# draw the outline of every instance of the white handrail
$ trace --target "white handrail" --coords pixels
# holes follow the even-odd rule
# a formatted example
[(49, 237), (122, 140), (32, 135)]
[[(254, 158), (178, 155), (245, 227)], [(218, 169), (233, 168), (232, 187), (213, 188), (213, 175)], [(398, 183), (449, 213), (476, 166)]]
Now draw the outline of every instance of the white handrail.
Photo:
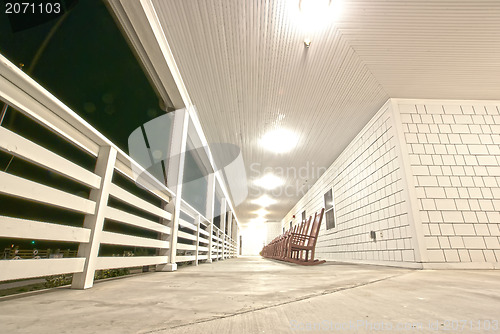
[(205, 216), (200, 213), (188, 203), (183, 199), (181, 199), (181, 209), (184, 213), (188, 214), (191, 218), (195, 219), (199, 215), (202, 221), (209, 221)]

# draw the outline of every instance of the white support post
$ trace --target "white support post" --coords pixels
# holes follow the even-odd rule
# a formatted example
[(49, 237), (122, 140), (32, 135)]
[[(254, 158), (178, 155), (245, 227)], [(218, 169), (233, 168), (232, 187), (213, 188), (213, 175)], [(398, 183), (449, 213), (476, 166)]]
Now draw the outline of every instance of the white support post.
[(186, 109), (175, 111), (173, 123), (168, 167), (167, 174), (167, 185), (175, 194), (171, 227), (169, 255), (167, 264), (162, 264), (157, 266), (157, 271), (175, 271), (177, 268), (176, 259), (178, 232), (182, 193), (182, 187), (185, 159), (185, 155), (187, 142), (189, 118), (188, 113)]
[(198, 266), (199, 262), (199, 242), (201, 223), (201, 215), (197, 215), (196, 220), (197, 229), (196, 236), (196, 247), (195, 262), (195, 266)]
[(95, 173), (101, 177), (101, 183), (99, 189), (92, 189), (90, 193), (89, 199), (95, 202), (96, 206), (94, 214), (89, 214), (85, 216), (84, 223), (84, 228), (91, 229), (89, 243), (81, 243), (78, 250), (78, 257), (85, 257), (85, 263), (83, 272), (74, 274), (71, 287), (74, 289), (85, 289), (93, 287), (96, 263), (100, 246), (100, 240), (102, 233), (105, 217), (105, 213), (108, 201), (110, 188), (116, 160), (117, 152), (114, 148), (107, 146), (100, 148), (96, 164)]
[(233, 252), (233, 257), (235, 257), (237, 256), (236, 247), (236, 241), (237, 237), (234, 235), (237, 235), (237, 225), (235, 219), (233, 222), (232, 234)]
[(232, 243), (232, 226), (233, 218), (232, 211), (230, 217), (230, 222), (228, 232), (229, 251), (229, 253), (230, 258), (234, 257), (233, 256), (232, 252), (233, 254), (232, 248), (233, 250)]
[(226, 236), (225, 232), (226, 228), (226, 199), (224, 198), (222, 198), (221, 203), (221, 208), (220, 213), (221, 211), (220, 220), (221, 223), (220, 223), (222, 235), (222, 258), (224, 261), (225, 257), (225, 244)]
[[(173, 204), (171, 203), (162, 202), (161, 206), (163, 210), (167, 211), (168, 212), (173, 212)], [(167, 256), (167, 258), (170, 254), (170, 250), (171, 249), (168, 248), (164, 249), (159, 249), (158, 251), (158, 255), (161, 256)], [(160, 218), (159, 221), (162, 225), (171, 226), (172, 226), (172, 224), (173, 217), (169, 220), (164, 218)], [(165, 241), (169, 241), (170, 243), (170, 235), (166, 233), (159, 233), (159, 239)], [(166, 264), (161, 264), (156, 266), (156, 271), (160, 271), (161, 266), (163, 266)]]
[(215, 199), (215, 175), (216, 174), (212, 173), (208, 175), (207, 186), (207, 200), (206, 215), (209, 220), (210, 225), (209, 226), (209, 245), (208, 243), (209, 255), (206, 263), (212, 263), (213, 232), (214, 205)]
[(240, 238), (239, 234), (240, 234), (239, 230), (239, 226), (237, 224), (236, 231), (236, 252), (237, 256), (240, 255), (241, 255), (240, 252)]
[(216, 246), (217, 244), (216, 251), (216, 261), (219, 261), (219, 249), (220, 239), (219, 241), (220, 230), (218, 229), (216, 234), (217, 238), (217, 241)]
[(227, 224), (227, 229), (228, 241), (230, 245), (229, 244), (229, 248), (228, 257), (231, 258), (232, 256), (231, 238), (232, 222), (232, 212), (228, 210), (229, 216)]

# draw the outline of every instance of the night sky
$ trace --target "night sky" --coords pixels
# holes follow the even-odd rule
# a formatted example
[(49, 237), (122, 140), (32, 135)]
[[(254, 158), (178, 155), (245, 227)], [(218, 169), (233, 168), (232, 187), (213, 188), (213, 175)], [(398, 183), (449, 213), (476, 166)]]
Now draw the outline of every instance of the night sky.
[[(139, 126), (163, 113), (159, 107), (159, 100), (123, 36), (103, 2), (98, 0), (79, 0), (69, 13), (50, 40), (30, 74), (34, 79), (120, 147), (127, 152), (127, 139), (131, 132)], [(0, 53), (16, 64), (24, 63), (26, 72), (30, 69), (35, 55), (52, 28), (58, 20), (57, 18), (38, 26), (13, 33), (7, 16), (2, 8), (0, 15)]]

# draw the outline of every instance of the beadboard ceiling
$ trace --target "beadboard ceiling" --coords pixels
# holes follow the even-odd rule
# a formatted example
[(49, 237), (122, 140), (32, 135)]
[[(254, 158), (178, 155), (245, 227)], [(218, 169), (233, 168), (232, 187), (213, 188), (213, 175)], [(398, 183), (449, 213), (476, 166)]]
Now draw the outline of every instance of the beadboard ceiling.
[[(209, 142), (236, 144), (241, 148), (251, 189), (249, 198), (235, 209), (241, 223), (245, 223), (256, 216), (253, 212), (261, 207), (250, 202), (257, 197), (257, 189), (251, 183), (266, 166), (281, 174), (281, 167), (290, 171), (286, 181), (288, 193), (274, 196), (279, 202), (268, 208), (267, 221), (280, 221), (302, 195), (297, 189), (314, 183), (319, 176), (315, 168), (319, 166), (328, 167), (389, 97), (459, 99), (500, 99), (500, 1), (422, 0), (343, 0), (342, 13), (337, 20), (312, 33), (306, 33), (297, 20), (298, 0), (152, 0), (153, 4), (191, 99), (197, 108), (201, 122)], [(266, 151), (258, 141), (265, 133), (277, 127), (283, 127), (298, 134), (299, 142), (296, 148), (288, 153), (278, 154)], [(305, 37), (311, 37), (311, 47), (306, 49), (303, 43)], [(302, 170), (302, 175), (292, 175), (290, 167)], [(308, 173), (303, 172), (308, 165)]]

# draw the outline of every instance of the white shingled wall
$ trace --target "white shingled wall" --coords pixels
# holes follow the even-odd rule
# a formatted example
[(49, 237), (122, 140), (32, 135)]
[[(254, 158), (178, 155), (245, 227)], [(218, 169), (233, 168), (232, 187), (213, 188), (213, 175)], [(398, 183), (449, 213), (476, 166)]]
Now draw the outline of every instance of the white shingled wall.
[(266, 240), (266, 244), (270, 242), (276, 238), (278, 236), (282, 234), (282, 228), (280, 220), (275, 222), (267, 222), (265, 223), (267, 228)]
[[(457, 101), (395, 100), (395, 106), (399, 111), (412, 173), (429, 262), (440, 263), (455, 263), (484, 264), (486, 268), (497, 267), (500, 257), (500, 102)], [(480, 264), (468, 267), (481, 267)]]
[[(331, 260), (396, 265), (426, 268), (500, 268), (500, 101), (457, 101), (390, 99), (340, 156), (283, 219), (281, 223), (287, 228), (291, 220), (297, 223), (303, 210), (311, 214), (324, 207), (323, 194), (330, 189), (334, 191), (337, 226), (329, 231), (323, 221), (317, 246), (317, 257)], [(376, 231), (377, 241), (370, 239), (370, 231)]]
[[(306, 209), (308, 216), (324, 207), (323, 196), (328, 189), (333, 188), (336, 214), (336, 227), (328, 230), (323, 219), (316, 251), (317, 257), (332, 260), (390, 264), (412, 266), (415, 260), (413, 233), (410, 226), (404, 180), (399, 156), (398, 143), (395, 133), (391, 111), (391, 103), (388, 102), (351, 143), (307, 193), (283, 219), (282, 224), (288, 228), (288, 223), (295, 214), (298, 219), (301, 211)], [(376, 231), (377, 241), (370, 239), (370, 231)]]

